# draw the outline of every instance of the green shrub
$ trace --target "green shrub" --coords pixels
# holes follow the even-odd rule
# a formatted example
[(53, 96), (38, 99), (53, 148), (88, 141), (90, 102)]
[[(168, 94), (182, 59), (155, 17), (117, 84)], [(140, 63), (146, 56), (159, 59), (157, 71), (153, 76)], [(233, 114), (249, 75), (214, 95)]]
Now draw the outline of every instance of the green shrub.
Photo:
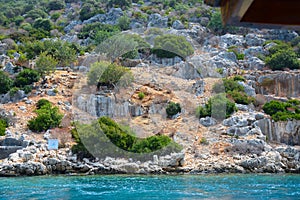
[(166, 112), (168, 117), (170, 118), (175, 115), (181, 112), (181, 107), (179, 103), (170, 102), (166, 108)]
[(36, 19), (33, 25), (33, 28), (37, 29), (41, 29), (45, 31), (49, 31), (47, 32), (51, 31), (52, 27), (52, 24), (50, 20), (49, 19), (45, 19), (39, 18), (37, 19)]
[(6, 93), (12, 88), (13, 84), (13, 80), (10, 78), (9, 77), (5, 72), (1, 71), (0, 72), (0, 86), (1, 84), (0, 90), (0, 94), (4, 94)]
[(235, 81), (240, 81), (244, 82), (247, 80), (245, 78), (239, 75), (236, 76), (232, 79)]
[(248, 95), (244, 92), (240, 92), (235, 90), (233, 91), (229, 91), (227, 94), (227, 96), (230, 100), (231, 98), (233, 99), (235, 103), (247, 105), (254, 102), (254, 98), (247, 96)]
[(8, 126), (8, 124), (6, 120), (0, 118), (0, 136), (4, 136), (5, 135), (5, 131)]
[(87, 20), (88, 19), (98, 14), (104, 14), (104, 11), (99, 7), (98, 6), (95, 2), (90, 2), (92, 1), (85, 3), (82, 7), (79, 14), (81, 16), (79, 17), (81, 21)]
[(65, 2), (62, 0), (51, 0), (48, 4), (48, 10), (60, 10), (64, 8), (65, 8)]
[(270, 55), (271, 56), (266, 57), (266, 65), (270, 67), (273, 70), (281, 70), (285, 68), (295, 69), (299, 69), (300, 67), (300, 63), (295, 52), (293, 50), (289, 49), (285, 50), (280, 50), (275, 53)]
[(272, 116), (273, 115), (277, 113), (278, 112), (285, 112), (288, 105), (288, 104), (281, 102), (273, 100), (267, 103), (263, 106), (263, 109), (265, 113)]
[[(137, 153), (150, 153), (162, 149), (166, 147), (170, 147), (172, 151), (176, 151), (181, 150), (181, 147), (175, 143), (171, 141), (169, 137), (161, 135), (157, 135), (146, 138), (137, 138), (133, 132), (128, 127), (124, 127), (120, 125), (111, 119), (107, 117), (100, 117), (97, 122), (93, 122), (89, 125), (76, 125), (78, 132), (75, 130), (72, 131), (72, 135), (77, 143), (77, 145), (73, 146), (72, 149), (73, 153), (89, 154), (82, 141), (83, 140), (85, 141), (85, 145), (89, 145), (89, 149), (96, 150), (100, 151), (100, 154), (105, 156), (105, 154), (114, 154), (110, 156), (118, 156), (118, 147), (128, 152)], [(92, 145), (95, 144), (95, 140), (99, 143), (95, 147), (97, 149), (93, 149)], [(90, 140), (94, 144), (88, 144)], [(112, 143), (115, 145), (108, 145), (108, 143)], [(99, 145), (103, 149), (99, 149)], [(81, 135), (79, 137), (78, 131)]]
[(118, 21), (118, 25), (120, 28), (120, 29), (124, 31), (124, 30), (128, 30), (130, 28), (129, 24), (130, 26), (130, 18), (126, 16), (121, 16), (123, 17), (120, 17)]
[(290, 100), (287, 102), (281, 102), (273, 100), (264, 105), (263, 108), (264, 112), (269, 115), (271, 116), (274, 121), (286, 121), (290, 119), (293, 119), (300, 120), (300, 109), (299, 107), (300, 101), (296, 100)]
[(196, 112), (196, 116), (199, 118), (207, 117), (208, 116), (213, 117), (219, 119), (221, 119), (225, 117), (227, 118), (231, 116), (231, 114), (238, 110), (237, 109), (235, 105), (236, 104), (227, 99), (226, 96), (223, 94), (219, 94), (209, 99), (209, 101), (204, 105), (206, 106), (201, 106), (197, 107)]
[(51, 106), (51, 102), (49, 100), (45, 99), (40, 99), (36, 104), (36, 108), (39, 109), (40, 109), (44, 106)]
[(31, 85), (27, 85), (21, 88), (25, 93), (26, 94), (30, 93), (32, 91), (33, 87)]
[(21, 89), (17, 87), (12, 87), (9, 92), (10, 97), (11, 96), (13, 96)]
[(158, 57), (163, 58), (174, 58), (172, 57), (178, 56), (184, 59), (188, 56), (192, 55), (194, 53), (194, 49), (192, 45), (187, 41), (185, 37), (174, 35), (169, 34), (165, 35), (159, 36), (155, 38), (154, 43), (153, 53), (157, 55)]
[(39, 81), (40, 77), (38, 72), (34, 70), (30, 69), (25, 69), (19, 73), (16, 77), (15, 82), (15, 86), (22, 88), (23, 87), (27, 85), (30, 85), (35, 82)]
[(123, 9), (125, 9), (131, 7), (132, 1), (133, 0), (109, 0), (108, 3), (108, 7), (119, 7)]
[(145, 95), (143, 92), (139, 92), (138, 95), (138, 96), (140, 100), (144, 99)]
[(217, 93), (221, 93), (224, 92), (224, 88), (226, 93), (230, 91), (238, 91), (242, 92), (244, 91), (244, 87), (238, 83), (238, 80), (234, 80), (234, 78), (223, 78), (221, 82), (217, 83), (213, 86), (213, 91)]
[(128, 69), (122, 66), (116, 64), (103, 61), (99, 62), (93, 63), (88, 74), (88, 84), (91, 85), (96, 85), (100, 86), (101, 85), (105, 85), (109, 87), (114, 87), (118, 85), (118, 86), (122, 87), (127, 86), (131, 84), (133, 80), (133, 76), (131, 71)]
[(55, 21), (62, 15), (58, 12), (55, 13), (54, 12), (51, 16), (51, 18), (54, 22)]
[(202, 137), (200, 141), (200, 144), (206, 145), (210, 144), (209, 143), (205, 137)]
[(28, 124), (28, 128), (33, 131), (39, 132), (49, 130), (47, 129), (58, 127), (64, 115), (60, 114), (59, 109), (58, 107), (54, 107), (51, 105), (47, 104), (45, 105), (44, 105), (35, 111), (37, 113), (37, 117), (33, 119), (29, 120)]

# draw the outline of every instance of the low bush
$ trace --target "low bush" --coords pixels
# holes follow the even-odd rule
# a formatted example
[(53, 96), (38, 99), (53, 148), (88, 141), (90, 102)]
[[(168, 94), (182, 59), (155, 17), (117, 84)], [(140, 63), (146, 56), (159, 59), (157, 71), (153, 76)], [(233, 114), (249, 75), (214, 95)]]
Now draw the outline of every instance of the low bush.
[(21, 88), (25, 86), (30, 85), (35, 82), (39, 81), (40, 77), (38, 72), (34, 70), (30, 69), (25, 69), (19, 73), (16, 77), (15, 82), (15, 86), (19, 87)]
[(113, 88), (116, 86), (122, 87), (130, 85), (133, 80), (133, 77), (132, 72), (128, 69), (122, 66), (116, 64), (103, 61), (99, 62), (97, 62), (92, 65), (90, 70), (88, 74), (88, 84), (91, 85), (97, 85), (98, 87), (104, 85)]
[(264, 105), (263, 108), (264, 112), (269, 115), (271, 116), (274, 121), (285, 121), (293, 119), (300, 120), (300, 109), (299, 104), (300, 106), (300, 101), (296, 100), (290, 100), (287, 102), (283, 102), (272, 100)]
[(196, 116), (199, 118), (207, 117), (208, 116), (213, 117), (219, 119), (221, 119), (225, 117), (227, 118), (231, 116), (231, 114), (238, 110), (237, 109), (235, 105), (236, 104), (230, 101), (230, 100), (226, 98), (225, 94), (219, 94), (208, 100), (210, 101), (203, 106), (201, 106), (197, 107), (196, 112)]
[(39, 109), (40, 109), (44, 106), (48, 106), (52, 104), (51, 103), (49, 100), (45, 99), (40, 99), (36, 104), (36, 108)]
[(176, 56), (178, 56), (184, 59), (188, 56), (192, 55), (194, 53), (194, 49), (192, 45), (187, 41), (185, 37), (174, 35), (169, 34), (165, 35), (162, 35), (155, 38), (154, 43), (154, 47), (152, 50), (152, 52), (161, 58), (173, 58)]
[(234, 102), (240, 104), (249, 105), (249, 104), (254, 102), (256, 100), (253, 98), (248, 96), (245, 92), (241, 92), (234, 90), (235, 91), (230, 91), (227, 93), (227, 97), (230, 99), (234, 100)]
[[(101, 155), (110, 154), (115, 154), (112, 156), (118, 156), (118, 151), (111, 149), (111, 148), (115, 147), (116, 149), (120, 148), (127, 152), (136, 153), (151, 153), (169, 146), (175, 151), (181, 150), (181, 147), (175, 143), (171, 141), (169, 137), (162, 135), (157, 135), (146, 138), (137, 138), (133, 132), (128, 127), (124, 127), (120, 125), (111, 119), (107, 117), (101, 117), (95, 122), (90, 125), (77, 125), (79, 131), (75, 130), (72, 131), (72, 134), (77, 144), (72, 147), (73, 152), (87, 155), (91, 156), (85, 145), (89, 145), (88, 148), (94, 150), (93, 145), (98, 149), (100, 145), (103, 149), (99, 149)], [(98, 145), (95, 146), (95, 142), (97, 140)], [(108, 143), (112, 143), (115, 145), (108, 145)], [(88, 144), (90, 140), (91, 144)], [(78, 131), (80, 134), (79, 136)]]
[(6, 120), (0, 118), (0, 136), (4, 136), (5, 135), (5, 131), (8, 126), (8, 124)]
[(5, 72), (1, 71), (0, 72), (0, 94), (4, 94), (8, 92), (13, 86), (13, 81)]
[(140, 100), (144, 99), (145, 95), (143, 92), (139, 92), (138, 95), (138, 96)]
[(168, 117), (170, 118), (175, 115), (181, 112), (181, 107), (179, 103), (170, 102), (166, 108), (166, 112)]
[(39, 132), (49, 130), (47, 129), (58, 127), (61, 122), (63, 115), (59, 112), (59, 108), (58, 107), (54, 107), (50, 104), (46, 102), (48, 101), (43, 100), (42, 104), (41, 101), (39, 107), (37, 110), (34, 111), (37, 113), (37, 117), (33, 119), (29, 120), (28, 124), (28, 128), (33, 131)]

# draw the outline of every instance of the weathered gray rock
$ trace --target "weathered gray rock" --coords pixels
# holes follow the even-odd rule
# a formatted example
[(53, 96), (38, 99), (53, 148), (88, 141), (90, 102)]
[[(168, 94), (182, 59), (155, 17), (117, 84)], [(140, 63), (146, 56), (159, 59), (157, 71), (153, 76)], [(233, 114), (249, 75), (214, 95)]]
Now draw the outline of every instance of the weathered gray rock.
[(119, 18), (123, 16), (123, 12), (121, 8), (111, 8), (108, 13), (104, 14), (99, 14), (90, 18), (90, 19), (84, 21), (83, 24), (90, 24), (96, 22), (100, 22), (104, 24), (108, 24), (115, 25), (118, 23)]
[(202, 125), (207, 127), (216, 125), (217, 122), (214, 118), (210, 117), (206, 117), (204, 118), (200, 118), (200, 122)]
[(160, 14), (156, 13), (155, 14), (151, 14), (149, 17), (148, 23), (148, 27), (154, 27), (163, 28), (167, 28), (168, 26), (168, 17), (162, 17)]
[(175, 65), (174, 67), (176, 70), (176, 74), (175, 72), (174, 76), (185, 79), (197, 79), (202, 78), (202, 77), (198, 70), (196, 66), (189, 62), (182, 62), (180, 63)]
[(56, 93), (54, 89), (49, 89), (51, 90), (47, 90), (47, 95), (50, 96), (56, 96)]
[(75, 27), (78, 25), (79, 25), (83, 22), (74, 20), (70, 22), (69, 25), (67, 25), (64, 29), (65, 32), (67, 33), (71, 32), (74, 28)]
[(254, 88), (250, 86), (244, 82), (243, 81), (239, 81), (238, 84), (244, 87), (244, 89), (245, 93), (249, 96), (254, 97), (256, 96), (255, 88)]
[(177, 20), (175, 20), (172, 25), (172, 29), (173, 28), (177, 30), (180, 30), (185, 28), (183, 24), (182, 25), (181, 21)]
[(262, 46), (266, 40), (262, 38), (264, 37), (262, 35), (252, 34), (254, 33), (250, 33), (245, 36), (245, 41), (248, 46)]
[(15, 73), (14, 68), (15, 70), (15, 66), (10, 62), (8, 62), (5, 64), (5, 68), (4, 66), (3, 71), (8, 73), (12, 75), (13, 74)]
[(245, 118), (242, 116), (233, 116), (227, 119), (223, 120), (223, 125), (226, 126), (232, 126), (243, 127), (248, 126), (249, 123), (248, 122), (247, 118)]
[(274, 95), (278, 97), (293, 97), (298, 98), (300, 95), (300, 72), (275, 72), (270, 74), (262, 75), (258, 77), (258, 87), (255, 89), (257, 90), (259, 94), (270, 95)]
[(244, 37), (241, 35), (225, 34), (220, 37), (220, 43), (219, 45), (221, 48), (228, 49), (228, 47), (234, 46), (239, 47), (243, 47), (243, 45), (245, 42)]
[(192, 88), (192, 92), (195, 93), (196, 96), (200, 96), (204, 93), (205, 89), (205, 84), (204, 80), (200, 79), (202, 80), (198, 80), (193, 84)]
[(247, 59), (245, 65), (246, 68), (253, 70), (258, 69), (258, 70), (262, 70), (265, 66), (264, 60), (263, 62), (261, 59), (260, 59), (256, 57), (251, 57)]
[(267, 53), (262, 46), (253, 46), (255, 47), (251, 47), (245, 50), (244, 51), (245, 56), (246, 58), (255, 57), (266, 55)]
[(241, 162), (240, 165), (245, 168), (248, 169), (260, 168), (266, 165), (267, 163), (267, 159), (264, 157), (257, 157), (259, 158), (254, 158), (246, 160)]

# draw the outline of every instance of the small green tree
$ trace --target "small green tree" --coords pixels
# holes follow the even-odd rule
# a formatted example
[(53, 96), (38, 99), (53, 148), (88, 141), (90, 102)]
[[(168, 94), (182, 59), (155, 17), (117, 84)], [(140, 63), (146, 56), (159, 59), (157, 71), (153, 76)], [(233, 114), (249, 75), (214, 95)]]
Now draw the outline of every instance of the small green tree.
[(9, 77), (5, 72), (1, 71), (0, 72), (0, 94), (4, 94), (8, 92), (12, 87), (13, 86), (13, 82), (11, 78), (9, 78)]
[(36, 62), (36, 66), (35, 68), (36, 70), (41, 76), (43, 78), (48, 74), (51, 72), (55, 71), (56, 67), (56, 66), (58, 63), (51, 55), (47, 55), (46, 52), (42, 52)]

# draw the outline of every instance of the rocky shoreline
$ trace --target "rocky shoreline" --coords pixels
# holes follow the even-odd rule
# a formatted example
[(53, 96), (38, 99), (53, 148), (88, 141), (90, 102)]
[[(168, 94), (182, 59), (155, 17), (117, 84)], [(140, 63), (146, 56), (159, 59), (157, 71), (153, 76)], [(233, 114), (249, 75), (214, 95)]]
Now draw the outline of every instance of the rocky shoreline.
[(46, 144), (38, 143), (34, 144), (30, 142), (26, 148), (19, 150), (15, 153), (10, 154), (9, 158), (4, 159), (0, 164), (0, 177), (30, 176), (51, 175), (65, 174), (66, 175), (84, 175), (107, 174), (199, 174), (222, 173), (300, 173), (300, 149), (295, 147), (287, 146), (278, 146), (273, 148), (262, 140), (256, 139), (246, 141), (235, 139), (235, 143), (240, 143), (241, 146), (248, 144), (256, 145), (256, 148), (263, 147), (263, 152), (259, 154), (249, 154), (247, 155), (237, 154), (230, 156), (224, 154), (218, 155), (199, 155), (195, 154), (195, 159), (192, 166), (186, 162), (185, 152), (175, 153), (165, 156), (158, 156), (154, 155), (153, 159), (145, 162), (137, 161), (130, 159), (119, 159), (108, 157), (101, 160), (92, 160), (88, 159), (78, 160), (76, 155), (73, 155), (68, 147), (57, 151), (52, 150), (50, 151), (47, 150)]

